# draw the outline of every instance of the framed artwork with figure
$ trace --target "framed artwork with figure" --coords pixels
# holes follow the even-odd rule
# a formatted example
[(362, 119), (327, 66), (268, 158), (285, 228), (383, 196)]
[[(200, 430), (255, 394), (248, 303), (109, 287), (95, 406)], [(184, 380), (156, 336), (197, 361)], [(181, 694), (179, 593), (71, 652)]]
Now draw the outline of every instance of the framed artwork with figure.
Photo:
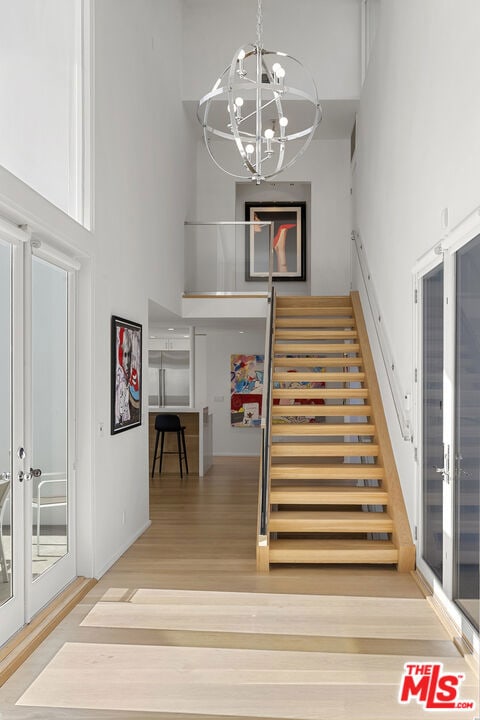
[(111, 323), (111, 434), (113, 435), (137, 426), (141, 424), (142, 402), (142, 326), (136, 323), (116, 316), (112, 316)]
[[(273, 264), (273, 278), (277, 280), (306, 281), (306, 202), (260, 203), (246, 202), (245, 207), (245, 220), (252, 223), (258, 221), (274, 223), (273, 234), (273, 247), (274, 251)], [(270, 226), (258, 225), (253, 224), (246, 227), (246, 269), (245, 276), (247, 281), (264, 280), (268, 277), (269, 263), (269, 248)]]

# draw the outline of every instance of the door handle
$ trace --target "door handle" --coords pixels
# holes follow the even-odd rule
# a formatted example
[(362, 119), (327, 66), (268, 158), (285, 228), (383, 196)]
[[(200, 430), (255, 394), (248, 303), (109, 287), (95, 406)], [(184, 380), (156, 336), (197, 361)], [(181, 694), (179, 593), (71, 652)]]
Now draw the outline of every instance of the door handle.
[(35, 477), (39, 477), (43, 474), (42, 473), (41, 469), (37, 468), (38, 469), (29, 468), (31, 469), (27, 472), (20, 470), (18, 474), (18, 478), (20, 482), (23, 482), (23, 480), (30, 480)]

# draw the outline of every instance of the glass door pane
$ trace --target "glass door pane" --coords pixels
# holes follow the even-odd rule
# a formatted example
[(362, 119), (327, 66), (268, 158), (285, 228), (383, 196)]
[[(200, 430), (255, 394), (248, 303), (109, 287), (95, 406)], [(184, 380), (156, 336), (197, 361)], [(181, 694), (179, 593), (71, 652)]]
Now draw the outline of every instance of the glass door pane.
[(456, 361), (455, 384), (455, 447), (454, 506), (454, 599), (478, 630), (479, 624), (479, 565), (480, 561), (479, 542), (480, 515), (479, 511), (480, 491), (480, 234), (458, 252), (456, 258), (456, 336), (455, 349)]
[(37, 579), (68, 553), (68, 463), (67, 442), (68, 420), (67, 386), (68, 380), (68, 327), (67, 320), (68, 298), (68, 272), (37, 257), (32, 258), (32, 467), (41, 471), (41, 475), (31, 479), (32, 503), (32, 579)]
[(443, 408), (444, 334), (443, 299), (444, 277), (443, 264), (424, 276), (422, 283), (423, 308), (422, 337), (422, 388), (423, 444), (422, 448), (423, 540), (423, 558), (437, 577), (442, 581), (443, 569), (443, 475), (436, 470), (443, 466)]
[(0, 439), (0, 605), (11, 599), (13, 592), (13, 546), (12, 479), (13, 475), (12, 460), (12, 375), (11, 352), (11, 246), (0, 241), (0, 336), (1, 340), (0, 365)]

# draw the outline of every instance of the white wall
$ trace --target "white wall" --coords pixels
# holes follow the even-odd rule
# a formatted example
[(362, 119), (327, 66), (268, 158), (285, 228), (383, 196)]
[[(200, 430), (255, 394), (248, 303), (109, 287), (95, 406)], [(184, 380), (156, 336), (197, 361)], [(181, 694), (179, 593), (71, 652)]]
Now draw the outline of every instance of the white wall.
[[(311, 188), (310, 227), (311, 235), (309, 241), (310, 251), (307, 257), (307, 277), (312, 295), (347, 294), (350, 289), (351, 178), (350, 171), (350, 140), (315, 140), (301, 159), (280, 176), (281, 182), (309, 183)], [(197, 146), (197, 188), (195, 220), (244, 220), (244, 211), (236, 208), (236, 185), (234, 179), (224, 174), (213, 164), (203, 144), (199, 142)], [(264, 184), (260, 191), (265, 198), (268, 192), (276, 193), (270, 184)], [(227, 143), (222, 143), (219, 152), (230, 152)], [(287, 283), (283, 283), (288, 294)]]
[[(286, 52), (300, 60), (313, 75), (316, 81), (320, 98), (358, 98), (360, 86), (360, 3), (356, 0), (301, 0), (294, 3), (290, 0), (263, 0), (264, 45), (267, 49)], [(236, 50), (242, 45), (256, 42), (256, 24), (257, 0), (201, 0), (183, 0), (184, 10), (184, 63), (183, 96), (184, 100), (198, 100), (210, 90), (215, 81), (231, 61)]]
[(219, 455), (257, 456), (260, 454), (261, 432), (260, 428), (236, 427), (231, 427), (230, 416), (230, 366), (232, 354), (264, 354), (265, 348), (265, 327), (263, 322), (258, 330), (251, 330), (241, 335), (238, 331), (216, 330), (206, 330), (207, 336), (207, 365), (206, 369), (207, 401), (210, 412), (213, 412), (213, 455)]
[[(96, 213), (97, 260), (95, 349), (96, 377), (95, 418), (110, 426), (110, 316), (114, 314), (142, 323), (144, 330), (144, 364), (147, 359), (148, 297), (174, 313), (179, 310), (183, 281), (183, 226), (190, 182), (187, 171), (187, 157), (192, 158), (180, 94), (181, 65), (178, 61), (178, 47), (181, 40), (181, 6), (177, 0), (164, 0), (160, 3), (149, 0), (102, 0), (96, 7), (95, 27), (96, 39), (95, 53)], [(113, 436), (96, 437), (95, 459), (96, 471), (95, 511), (96, 571), (102, 571), (148, 522), (148, 443), (147, 401), (144, 386), (143, 426)]]
[[(477, 37), (480, 20), (480, 6), (476, 0), (421, 0), (403, 0), (399, 2), (384, 0), (381, 5), (380, 22), (361, 99), (357, 135), (357, 165), (355, 183), (356, 226), (363, 241), (383, 316), (382, 321), (388, 330), (401, 386), (406, 393), (413, 390), (412, 270), (417, 259), (440, 240), (447, 230), (442, 225), (442, 211), (448, 207), (450, 228), (454, 226), (479, 204), (480, 170), (480, 135), (478, 131), (480, 97), (477, 91), (480, 48)], [(394, 416), (390, 410), (389, 421), (401, 477), (409, 504), (410, 518), (414, 515), (413, 498), (414, 467), (412, 446), (401, 441)]]
[(80, 88), (75, 86), (75, 78), (79, 79), (77, 61), (76, 24), (80, 0), (17, 0), (13, 3), (8, 0), (0, 0), (0, 92), (2, 99), (2, 111), (0, 115), (0, 163), (64, 211), (76, 217), (76, 185), (77, 175), (75, 106)]
[[(94, 164), (94, 232), (89, 233), (0, 166), (0, 213), (17, 224), (28, 223), (37, 236), (76, 258), (81, 265), (78, 289), (78, 339), (76, 363), (78, 378), (77, 453), (77, 483), (79, 574), (100, 576), (149, 523), (148, 496), (149, 483), (147, 406), (144, 392), (143, 425), (115, 436), (110, 436), (110, 322), (112, 313), (139, 322), (144, 328), (144, 360), (147, 356), (148, 298), (174, 312), (179, 310), (183, 285), (183, 226), (187, 205), (192, 205), (192, 160), (195, 156), (181, 101), (181, 64), (177, 61), (182, 32), (181, 0), (104, 0), (94, 4), (95, 47), (94, 106), (95, 153)], [(42, 170), (47, 176), (51, 168), (44, 161)], [(105, 426), (103, 436), (98, 429), (101, 423)]]

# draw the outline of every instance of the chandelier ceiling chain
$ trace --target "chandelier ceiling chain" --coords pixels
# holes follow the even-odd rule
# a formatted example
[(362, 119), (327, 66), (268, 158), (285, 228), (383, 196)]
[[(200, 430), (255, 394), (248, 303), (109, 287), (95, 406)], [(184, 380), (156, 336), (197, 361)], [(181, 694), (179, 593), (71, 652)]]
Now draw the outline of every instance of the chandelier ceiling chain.
[(258, 0), (257, 5), (257, 46), (263, 50), (263, 23), (262, 4), (262, 0)]
[[(232, 177), (252, 180), (259, 183), (276, 175), (291, 166), (306, 150), (322, 117), (322, 112), (314, 80), (298, 60), (284, 52), (267, 50), (263, 45), (263, 25), (262, 0), (257, 0), (256, 43), (243, 45), (237, 50), (230, 65), (217, 80), (211, 91), (200, 100), (196, 114), (202, 126), (207, 151), (217, 166)], [(296, 86), (299, 79), (304, 83), (301, 89)]]

